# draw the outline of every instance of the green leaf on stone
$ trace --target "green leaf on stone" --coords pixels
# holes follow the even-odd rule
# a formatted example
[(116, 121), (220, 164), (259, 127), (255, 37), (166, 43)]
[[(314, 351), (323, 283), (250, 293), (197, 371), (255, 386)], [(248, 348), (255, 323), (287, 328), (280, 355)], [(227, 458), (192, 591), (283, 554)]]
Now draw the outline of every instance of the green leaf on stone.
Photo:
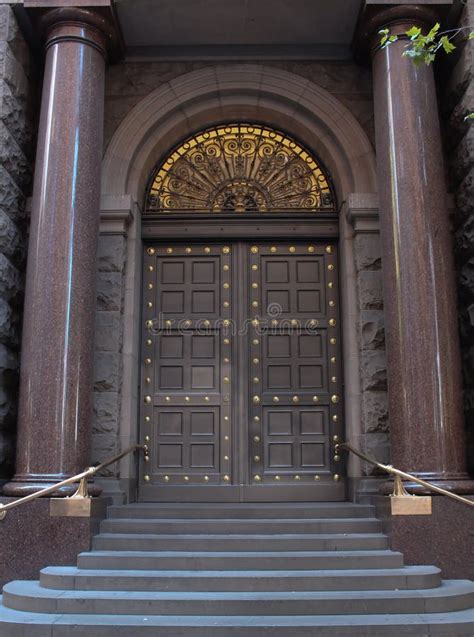
[(472, 113), (469, 113), (464, 117), (464, 121), (474, 120), (474, 112), (470, 112)]
[(470, 40), (474, 39), (474, 31), (472, 32), (470, 32), (468, 38), (468, 40)]

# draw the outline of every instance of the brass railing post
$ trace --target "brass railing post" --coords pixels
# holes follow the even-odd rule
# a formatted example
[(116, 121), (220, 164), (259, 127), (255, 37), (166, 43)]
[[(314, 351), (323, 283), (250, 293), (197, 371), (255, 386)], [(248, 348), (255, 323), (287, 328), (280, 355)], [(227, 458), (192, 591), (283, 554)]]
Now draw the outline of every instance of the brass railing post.
[(60, 487), (79, 482), (79, 485), (76, 491), (70, 498), (81, 499), (89, 498), (87, 482), (89, 478), (105, 467), (116, 462), (125, 456), (136, 451), (144, 451), (146, 447), (142, 445), (135, 444), (103, 462), (95, 466), (86, 469), (82, 472), (71, 477), (39, 491), (5, 504), (0, 503), (0, 521), (5, 519), (7, 511), (43, 496), (56, 492)]
[(427, 481), (408, 473), (395, 468), (390, 465), (385, 465), (370, 457), (346, 442), (343, 442), (338, 445), (343, 449), (376, 466), (387, 473), (396, 476), (393, 496), (402, 496), (406, 495), (415, 498), (424, 496), (411, 495), (406, 490), (402, 482), (403, 479), (417, 483), (431, 491), (458, 501), (469, 506), (474, 507), (474, 500), (470, 500), (455, 493), (450, 492)]

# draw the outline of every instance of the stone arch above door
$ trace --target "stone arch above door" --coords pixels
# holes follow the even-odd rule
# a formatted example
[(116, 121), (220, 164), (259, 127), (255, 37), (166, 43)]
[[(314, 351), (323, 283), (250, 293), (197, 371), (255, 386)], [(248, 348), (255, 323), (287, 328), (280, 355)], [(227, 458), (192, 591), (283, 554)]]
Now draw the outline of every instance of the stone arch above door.
[(340, 201), (342, 194), (353, 192), (372, 192), (376, 191), (375, 156), (372, 146), (359, 123), (347, 108), (325, 89), (302, 77), (276, 68), (250, 64), (233, 64), (202, 69), (179, 76), (152, 92), (131, 110), (117, 129), (107, 149), (103, 163), (102, 194), (130, 194), (140, 203), (151, 171), (159, 157), (163, 156), (182, 139), (207, 126), (225, 121), (258, 121), (286, 131), (303, 141), (309, 149), (314, 149), (333, 176)]
[[(120, 351), (121, 376), (118, 383), (118, 425), (117, 438), (123, 445), (137, 438), (137, 401), (139, 346), (139, 334), (136, 310), (139, 306), (141, 269), (139, 256), (141, 215), (147, 185), (154, 167), (181, 141), (198, 131), (213, 125), (231, 121), (252, 121), (284, 131), (299, 140), (322, 161), (333, 180), (337, 201), (345, 207), (351, 193), (373, 193), (376, 189), (375, 153), (367, 135), (350, 111), (331, 94), (308, 79), (276, 68), (253, 64), (230, 64), (206, 68), (181, 75), (153, 91), (134, 107), (123, 120), (110, 141), (103, 161), (102, 193), (105, 206), (103, 218), (110, 216), (109, 231), (105, 220), (105, 233), (116, 234), (116, 219), (128, 217), (132, 222), (123, 230), (125, 255), (122, 271), (122, 332)], [(352, 241), (353, 230), (348, 224), (345, 214), (340, 214), (340, 257), (343, 352), (345, 364), (345, 398), (348, 439), (356, 440), (360, 432), (360, 385), (358, 331), (358, 305)], [(123, 461), (120, 471), (122, 483), (134, 484), (135, 468), (132, 461)], [(358, 474), (357, 468), (352, 468), (353, 476)]]

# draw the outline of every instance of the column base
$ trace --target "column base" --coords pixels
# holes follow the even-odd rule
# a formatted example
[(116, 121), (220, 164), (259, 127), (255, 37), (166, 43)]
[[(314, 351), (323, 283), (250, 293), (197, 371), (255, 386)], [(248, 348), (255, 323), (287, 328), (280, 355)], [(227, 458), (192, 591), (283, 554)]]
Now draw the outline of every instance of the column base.
[[(51, 497), (39, 498), (24, 505), (10, 510), (1, 523), (2, 540), (0, 544), (0, 587), (12, 580), (24, 579), (36, 580), (41, 569), (47, 566), (55, 565), (73, 566), (77, 564), (77, 553), (85, 551), (89, 551), (91, 547), (91, 538), (99, 532), (99, 526), (109, 502), (108, 498), (94, 498), (93, 517), (60, 517), (50, 515)], [(8, 498), (0, 497), (0, 504), (7, 505), (13, 501)], [(31, 636), (38, 632), (34, 628), (26, 633)]]
[[(435, 486), (460, 495), (474, 495), (474, 479), (466, 474), (457, 474), (445, 475), (434, 473), (428, 473), (412, 472), (414, 476), (431, 483)], [(408, 493), (418, 495), (430, 495), (437, 496), (435, 492), (415, 482), (408, 481), (403, 481), (403, 485)], [(385, 495), (389, 495), (393, 492), (394, 486), (394, 479), (390, 478), (383, 483), (379, 489), (379, 493)]]
[[(53, 486), (57, 483), (67, 479), (71, 475), (61, 474), (56, 474), (24, 475), (15, 475), (14, 478), (3, 487), (3, 495), (10, 497), (23, 497)], [(66, 485), (49, 494), (49, 497), (69, 497), (75, 493), (80, 483), (73, 483), (75, 484)], [(100, 487), (92, 482), (88, 482), (88, 491), (89, 495), (95, 497), (100, 495), (102, 491)]]
[(461, 504), (447, 497), (432, 497), (432, 515), (392, 515), (391, 510), (391, 502), (389, 497), (378, 496), (373, 498), (371, 503), (376, 505), (376, 517), (382, 521), (382, 531), (390, 537), (390, 549), (404, 553), (405, 565), (415, 565), (432, 564), (442, 569), (442, 577), (448, 579), (474, 579), (474, 553), (472, 549), (472, 530), (474, 526), (474, 508)]

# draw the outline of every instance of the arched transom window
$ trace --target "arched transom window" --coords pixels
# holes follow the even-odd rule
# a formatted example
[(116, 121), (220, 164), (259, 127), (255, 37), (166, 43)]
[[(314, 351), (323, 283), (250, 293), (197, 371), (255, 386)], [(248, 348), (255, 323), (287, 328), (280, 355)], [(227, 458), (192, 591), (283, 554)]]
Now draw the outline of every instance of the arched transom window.
[(145, 207), (147, 212), (174, 212), (185, 211), (231, 213), (255, 213), (290, 211), (313, 212), (335, 212), (335, 201), (330, 181), (317, 160), (297, 142), (281, 132), (256, 124), (227, 124), (207, 129), (186, 140), (154, 171)]

